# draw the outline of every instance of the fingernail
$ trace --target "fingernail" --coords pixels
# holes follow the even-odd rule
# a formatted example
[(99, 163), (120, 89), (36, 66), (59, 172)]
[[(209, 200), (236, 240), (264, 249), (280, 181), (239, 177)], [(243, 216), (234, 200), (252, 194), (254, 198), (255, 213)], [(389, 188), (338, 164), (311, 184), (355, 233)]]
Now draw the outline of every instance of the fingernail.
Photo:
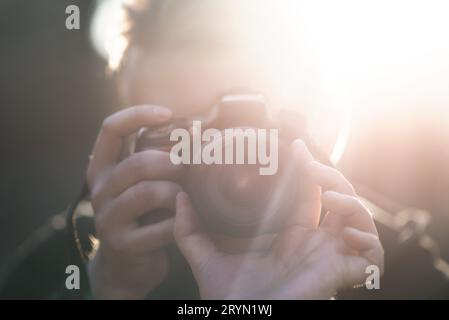
[(167, 119), (171, 117), (172, 115), (172, 111), (166, 108), (158, 106), (155, 106), (154, 108), (154, 112), (159, 118), (163, 119)]

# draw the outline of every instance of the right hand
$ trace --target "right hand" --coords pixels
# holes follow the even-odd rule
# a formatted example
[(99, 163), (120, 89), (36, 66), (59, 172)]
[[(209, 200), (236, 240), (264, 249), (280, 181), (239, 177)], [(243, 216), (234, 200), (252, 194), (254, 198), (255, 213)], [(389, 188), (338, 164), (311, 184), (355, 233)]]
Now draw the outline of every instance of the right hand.
[[(292, 161), (298, 164), (297, 174), (303, 182), (297, 207), (276, 236), (271, 246), (265, 250), (254, 252), (227, 253), (218, 248), (202, 225), (192, 206), (186, 193), (180, 193), (177, 197), (177, 207), (175, 227), (175, 238), (180, 249), (190, 265), (203, 299), (329, 299), (338, 290), (361, 282), (366, 279), (365, 271), (367, 266), (376, 264), (383, 273), (384, 254), (373, 219), (369, 211), (358, 199), (352, 186), (339, 171), (315, 161), (303, 142), (297, 139), (292, 145), (293, 153)], [(319, 225), (321, 204), (329, 211), (326, 216)], [(327, 191), (322, 193), (322, 188)]]
[(148, 225), (141, 225), (138, 220), (154, 209), (166, 208), (175, 210), (175, 197), (182, 189), (176, 182), (183, 173), (183, 166), (172, 165), (167, 152), (152, 150), (138, 152), (120, 161), (124, 139), (144, 127), (151, 127), (168, 121), (171, 117), (171, 112), (164, 107), (142, 105), (124, 109), (110, 116), (104, 121), (95, 145), (87, 173), (87, 179), (91, 195), (91, 199), (95, 214), (95, 224), (99, 247), (93, 258), (88, 264), (88, 272), (94, 297), (104, 299), (142, 299), (153, 289), (164, 280), (168, 272), (168, 260), (164, 247), (173, 241), (173, 229), (174, 219), (170, 218)]

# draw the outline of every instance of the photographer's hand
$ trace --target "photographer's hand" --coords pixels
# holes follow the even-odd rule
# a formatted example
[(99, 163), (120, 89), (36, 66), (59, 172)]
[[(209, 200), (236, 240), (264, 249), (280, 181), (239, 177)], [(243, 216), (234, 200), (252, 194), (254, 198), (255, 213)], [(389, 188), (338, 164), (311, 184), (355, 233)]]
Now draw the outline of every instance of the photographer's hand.
[[(337, 289), (363, 282), (366, 276), (365, 270), (368, 265), (375, 264), (383, 271), (383, 252), (372, 217), (369, 212), (355, 196), (352, 186), (337, 170), (315, 162), (305, 146), (300, 140), (293, 144), (295, 160), (301, 163), (301, 176), (308, 180), (297, 209), (285, 229), (281, 231), (268, 251), (237, 254), (228, 254), (221, 252), (203, 231), (185, 193), (180, 193), (177, 197), (177, 210), (175, 224), (175, 239), (191, 267), (200, 289), (201, 296), (205, 299), (326, 299), (331, 297)], [(321, 202), (329, 211), (322, 224), (318, 225)], [(322, 194), (319, 185), (327, 191)]]
[(105, 120), (95, 146), (87, 174), (92, 203), (95, 213), (95, 222), (97, 234), (100, 244), (95, 256), (88, 264), (88, 272), (94, 297), (105, 299), (127, 298), (132, 299), (141, 299), (163, 280), (167, 273), (168, 263), (164, 247), (173, 240), (173, 218), (143, 226), (139, 224), (139, 219), (153, 209), (170, 208), (174, 210), (176, 194), (182, 189), (175, 181), (182, 173), (183, 167), (172, 165), (167, 152), (153, 150), (136, 153), (121, 161), (120, 157), (123, 147), (123, 140), (143, 127), (149, 127), (168, 121), (172, 113), (165, 108), (153, 106), (136, 106), (116, 113)]

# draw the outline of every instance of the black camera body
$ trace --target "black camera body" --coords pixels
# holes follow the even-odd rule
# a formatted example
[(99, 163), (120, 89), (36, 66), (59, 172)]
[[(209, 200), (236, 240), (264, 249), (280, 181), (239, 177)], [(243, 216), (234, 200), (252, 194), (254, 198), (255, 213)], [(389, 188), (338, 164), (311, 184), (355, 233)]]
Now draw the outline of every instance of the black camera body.
[[(260, 164), (249, 163), (229, 164), (222, 163), (206, 164), (187, 164), (187, 173), (181, 182), (182, 186), (189, 196), (195, 210), (199, 216), (206, 231), (211, 233), (239, 237), (248, 237), (265, 233), (274, 233), (280, 228), (289, 214), (294, 210), (294, 206), (297, 200), (300, 182), (293, 163), (290, 159), (290, 144), (297, 135), (292, 133), (291, 125), (287, 129), (284, 124), (286, 120), (295, 125), (295, 121), (291, 118), (282, 120), (278, 113), (270, 108), (262, 95), (246, 94), (225, 95), (205, 115), (189, 118), (175, 118), (169, 123), (159, 127), (142, 129), (137, 136), (135, 148), (136, 152), (151, 149), (170, 151), (174, 144), (170, 139), (170, 135), (173, 130), (181, 128), (192, 131), (192, 121), (200, 121), (203, 128), (212, 128), (224, 133), (228, 129), (240, 129), (240, 133), (249, 128), (269, 130), (275, 129), (277, 133), (277, 172), (271, 175), (260, 175)], [(229, 151), (235, 156), (237, 144), (231, 144), (219, 141), (224, 154)], [(201, 149), (209, 144), (214, 142), (202, 142)], [(245, 145), (249, 144), (249, 140), (245, 140)], [(270, 143), (268, 139), (262, 143)]]

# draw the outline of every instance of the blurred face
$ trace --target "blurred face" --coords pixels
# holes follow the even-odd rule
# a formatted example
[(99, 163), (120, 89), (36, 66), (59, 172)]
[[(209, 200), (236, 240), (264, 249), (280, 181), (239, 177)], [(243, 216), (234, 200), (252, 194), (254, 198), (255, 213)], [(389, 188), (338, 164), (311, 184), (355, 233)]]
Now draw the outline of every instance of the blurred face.
[(247, 90), (264, 94), (272, 107), (279, 108), (286, 103), (280, 98), (286, 95), (299, 104), (296, 93), (305, 89), (298, 89), (303, 73), (298, 66), (303, 60), (300, 55), (305, 51), (297, 48), (302, 42), (298, 35), (293, 33), (286, 38), (285, 28), (294, 28), (284, 23), (285, 12), (281, 11), (276, 17), (275, 12), (289, 7), (271, 2), (226, 0), (216, 1), (191, 1), (189, 5), (183, 6), (179, 4), (164, 14), (164, 22), (155, 26), (142, 41), (147, 41), (147, 48), (134, 46), (130, 51), (122, 80), (123, 95), (128, 105), (147, 103), (152, 104), (159, 104), (172, 109), (177, 116), (192, 115), (205, 111), (223, 94)]
[[(224, 52), (215, 52), (209, 55), (186, 48), (186, 50), (169, 52), (165, 51), (152, 53), (144, 50), (133, 48), (129, 53), (127, 64), (123, 71), (121, 90), (128, 106), (143, 104), (161, 105), (170, 108), (176, 116), (192, 116), (204, 113), (210, 108), (217, 99), (226, 94), (249, 91), (263, 93), (272, 104), (275, 97), (272, 93), (273, 83), (268, 74), (267, 69), (255, 59), (251, 60), (247, 54), (237, 49)], [(222, 249), (232, 252), (238, 250), (244, 250), (250, 246), (252, 251), (255, 248), (268, 246), (272, 236), (264, 236), (256, 243), (252, 240), (223, 236), (211, 235)]]
[[(285, 92), (282, 87), (284, 80), (277, 69), (275, 63), (271, 63), (270, 59), (274, 58), (269, 52), (268, 45), (266, 51), (260, 46), (251, 41), (244, 41), (245, 37), (229, 38), (227, 30), (225, 35), (218, 31), (212, 35), (205, 35), (201, 27), (196, 24), (197, 20), (193, 17), (182, 22), (183, 28), (182, 34), (167, 35), (163, 45), (145, 49), (134, 47), (129, 50), (126, 65), (123, 70), (121, 81), (121, 92), (127, 106), (145, 104), (160, 105), (171, 109), (176, 117), (193, 116), (207, 112), (219, 98), (226, 94), (255, 92), (263, 94), (272, 108), (283, 108), (283, 102), (278, 92)], [(215, 236), (217, 244), (228, 251), (245, 250), (245, 243), (253, 247), (264, 247), (270, 245), (272, 235), (263, 237), (259, 243), (247, 242), (243, 239), (232, 238), (224, 236)], [(217, 37), (223, 34), (223, 38)]]
[[(228, 56), (200, 57), (188, 52), (162, 53), (153, 55), (137, 50), (130, 52), (127, 68), (124, 72), (122, 89), (128, 105), (150, 104), (164, 106), (173, 110), (176, 116), (190, 116), (205, 113), (219, 97), (226, 94), (248, 90), (262, 92), (271, 100), (270, 93), (270, 83), (257, 65)], [(217, 244), (228, 251), (245, 248), (247, 244), (253, 248), (254, 244), (242, 239), (231, 238), (224, 236), (215, 237)], [(263, 246), (268, 244), (266, 235)]]

